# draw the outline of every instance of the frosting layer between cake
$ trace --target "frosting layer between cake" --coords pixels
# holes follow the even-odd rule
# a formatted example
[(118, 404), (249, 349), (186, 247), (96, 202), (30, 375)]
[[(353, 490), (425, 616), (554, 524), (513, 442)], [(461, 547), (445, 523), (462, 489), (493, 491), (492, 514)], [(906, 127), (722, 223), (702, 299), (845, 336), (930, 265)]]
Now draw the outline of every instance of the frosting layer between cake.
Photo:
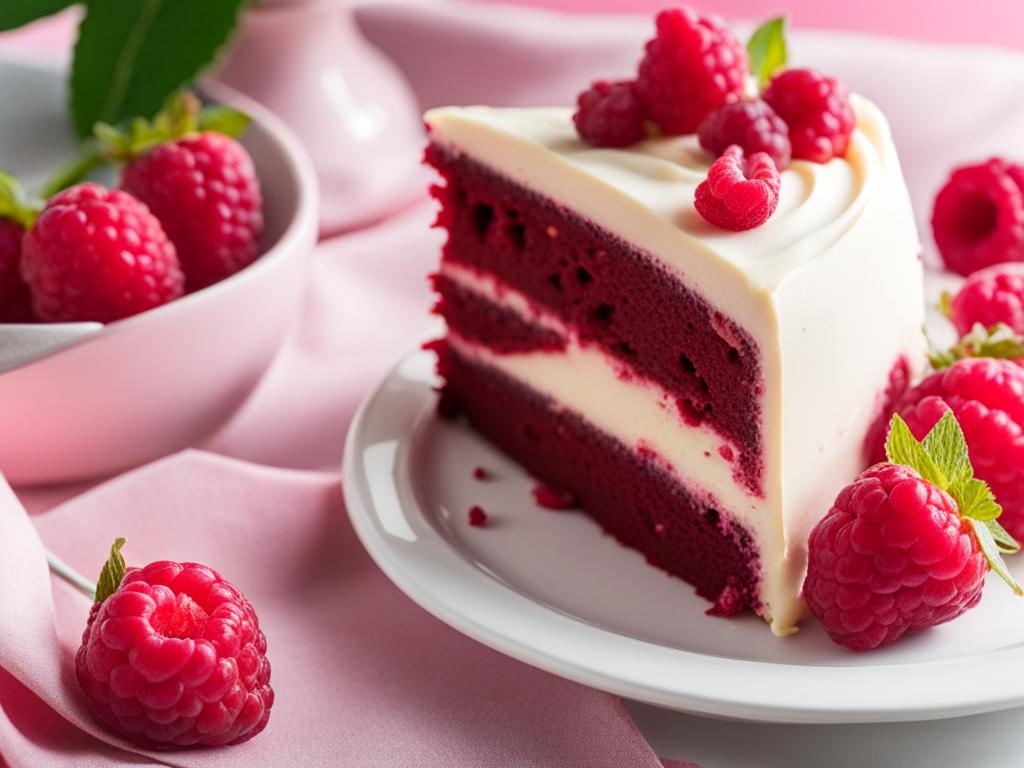
[[(778, 634), (790, 631), (800, 615), (799, 591), (805, 565), (805, 544), (810, 527), (826, 512), (835, 495), (863, 466), (862, 441), (894, 362), (904, 356), (915, 367), (922, 354), (923, 298), (919, 246), (908, 197), (888, 127), (879, 110), (864, 99), (854, 98), (858, 122), (847, 157), (821, 165), (795, 161), (783, 173), (779, 209), (766, 225), (744, 233), (723, 232), (704, 222), (692, 208), (693, 192), (712, 162), (692, 137), (654, 138), (626, 150), (593, 149), (577, 140), (568, 109), (495, 110), (481, 107), (433, 110), (426, 117), (434, 145), (470, 158), (515, 183), (567, 209), (641, 251), (683, 285), (701, 295), (729, 323), (736, 323), (755, 343), (762, 377), (759, 432), (764, 470), (760, 494), (753, 494), (731, 475), (723, 481), (720, 462), (706, 462), (702, 428), (689, 428), (680, 418), (675, 434), (659, 432), (657, 451), (686, 466), (674, 467), (690, 486), (711, 490), (725, 510), (754, 533), (761, 560), (761, 611)], [(622, 431), (621, 424), (648, 424), (665, 395), (647, 381), (625, 382), (607, 357), (571, 340), (565, 349), (498, 355), (479, 344), (459, 349), (562, 402), (605, 431)], [(602, 400), (580, 396), (581, 387), (613, 393)], [(618, 427), (598, 409), (615, 408)], [(620, 394), (629, 386), (644, 394)], [(506, 291), (505, 308), (515, 308)], [(603, 278), (614, 279), (613, 264)]]

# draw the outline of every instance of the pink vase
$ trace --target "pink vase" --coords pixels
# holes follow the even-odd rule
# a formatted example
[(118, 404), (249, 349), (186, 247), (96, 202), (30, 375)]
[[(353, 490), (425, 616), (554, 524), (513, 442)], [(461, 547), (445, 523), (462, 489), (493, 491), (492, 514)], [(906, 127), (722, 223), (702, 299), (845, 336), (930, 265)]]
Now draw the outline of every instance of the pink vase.
[(422, 124), (414, 96), (397, 69), (361, 36), (352, 17), (353, 0), (275, 0), (251, 7), (244, 15), (235, 42), (216, 78), (267, 106), (291, 126), (313, 159), (321, 187), (320, 234), (330, 234), (368, 224), (400, 210), (421, 197), (424, 186), (419, 165), (423, 141)]

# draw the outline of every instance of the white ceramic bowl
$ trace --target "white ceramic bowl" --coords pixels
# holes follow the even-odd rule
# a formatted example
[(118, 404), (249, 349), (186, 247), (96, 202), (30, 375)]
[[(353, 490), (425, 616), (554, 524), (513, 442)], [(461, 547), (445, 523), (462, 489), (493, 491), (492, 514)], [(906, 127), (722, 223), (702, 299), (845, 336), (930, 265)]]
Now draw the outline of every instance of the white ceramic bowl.
[[(224, 281), (153, 310), (99, 328), (83, 323), (63, 327), (74, 337), (66, 347), (0, 374), (0, 471), (15, 485), (58, 483), (106, 475), (201, 442), (225, 422), (251, 392), (276, 353), (300, 301), (309, 256), (316, 240), (318, 196), (313, 169), (294, 137), (275, 116), (217, 86), (208, 92), (213, 99), (237, 105), (255, 118), (243, 141), (255, 162), (264, 192), (266, 225), (263, 254), (252, 265)], [(63, 72), (51, 66), (0, 60), (0, 103), (17, 106), (16, 110), (0, 110), (0, 165), (31, 181), (42, 178), (72, 150), (66, 127)], [(0, 337), (0, 345), (32, 347), (42, 329), (9, 326)]]

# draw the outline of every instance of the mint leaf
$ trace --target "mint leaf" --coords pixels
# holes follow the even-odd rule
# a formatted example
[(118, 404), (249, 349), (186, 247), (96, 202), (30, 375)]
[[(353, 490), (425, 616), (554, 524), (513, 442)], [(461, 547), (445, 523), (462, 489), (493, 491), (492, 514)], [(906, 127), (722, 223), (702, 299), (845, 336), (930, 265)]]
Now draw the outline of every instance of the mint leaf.
[(968, 480), (974, 475), (968, 456), (968, 446), (960, 426), (952, 411), (946, 411), (922, 442), (922, 446), (934, 462), (949, 484), (953, 484)]
[(1001, 552), (1007, 554), (1015, 554), (1020, 551), (1021, 545), (995, 520), (989, 520), (984, 522)]
[(98, 121), (115, 124), (137, 115), (151, 116), (158, 111), (167, 96), (191, 82), (214, 60), (235, 27), (239, 11), (247, 0), (101, 0), (89, 0), (86, 15), (81, 24), (71, 74), (71, 108), (74, 128), (79, 136), (87, 136)]
[(38, 19), (54, 14), (77, 2), (77, 0), (4, 0), (0, 5), (0, 32), (16, 28)]
[(918, 472), (924, 479), (945, 490), (948, 486), (948, 480), (920, 442), (914, 437), (905, 421), (898, 414), (894, 414), (890, 426), (889, 435), (885, 446), (888, 459), (892, 463), (910, 467)]
[(953, 484), (949, 490), (950, 495), (956, 500), (961, 515), (980, 521), (994, 520), (1001, 514), (1002, 510), (987, 484), (980, 480), (971, 478), (960, 482)]
[(751, 74), (756, 77), (759, 87), (766, 86), (775, 72), (785, 66), (788, 60), (788, 48), (785, 34), (786, 16), (781, 16), (770, 19), (757, 28), (752, 35), (747, 45)]
[(968, 518), (967, 522), (972, 526), (981, 549), (992, 569), (996, 573), (1006, 582), (1017, 595), (1024, 595), (1024, 590), (1016, 581), (1010, 573), (1001, 556), (1000, 549), (988, 524), (981, 522), (976, 522)]
[(126, 568), (125, 561), (120, 551), (126, 540), (122, 538), (117, 538), (112, 545), (109, 558), (101, 570), (97, 583), (95, 602), (101, 603), (116, 591), (124, 576)]

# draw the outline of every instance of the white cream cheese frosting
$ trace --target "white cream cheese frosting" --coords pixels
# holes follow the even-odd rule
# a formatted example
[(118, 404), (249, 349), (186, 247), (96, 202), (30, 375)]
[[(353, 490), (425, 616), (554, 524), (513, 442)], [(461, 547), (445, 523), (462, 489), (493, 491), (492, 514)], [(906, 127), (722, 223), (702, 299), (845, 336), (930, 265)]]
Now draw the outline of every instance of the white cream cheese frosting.
[[(862, 468), (862, 441), (894, 362), (904, 355), (914, 369), (923, 357), (923, 278), (913, 214), (888, 124), (875, 105), (854, 95), (857, 124), (846, 157), (821, 164), (795, 160), (782, 172), (780, 201), (774, 216), (761, 227), (741, 233), (725, 232), (705, 222), (693, 208), (693, 195), (713, 159), (700, 149), (695, 136), (652, 138), (627, 149), (593, 149), (577, 139), (568, 108), (500, 109), (477, 107), (432, 109), (426, 116), (432, 140), (571, 210), (649, 254), (677, 275), (678, 279), (747, 331), (758, 347), (764, 385), (761, 428), (764, 450), (764, 498), (758, 504), (727, 510), (753, 533), (760, 553), (763, 614), (778, 635), (792, 631), (802, 610), (799, 594), (805, 568), (807, 535), (842, 487)], [(523, 353), (502, 361), (492, 354), (487, 361), (535, 388), (554, 377), (576, 376), (576, 385), (594, 386), (599, 359), (579, 363), (585, 350), (569, 349), (577, 361), (553, 372), (552, 356), (536, 352), (532, 368)], [(677, 471), (695, 485), (721, 484), (720, 472), (711, 474), (712, 464), (688, 462)], [(680, 419), (676, 441), (695, 441)], [(599, 418), (592, 406), (576, 410), (587, 419)], [(681, 456), (688, 452), (667, 445), (659, 453)], [(629, 397), (618, 406), (623, 413), (633, 407)], [(646, 397), (657, 401), (659, 394), (648, 388)]]

